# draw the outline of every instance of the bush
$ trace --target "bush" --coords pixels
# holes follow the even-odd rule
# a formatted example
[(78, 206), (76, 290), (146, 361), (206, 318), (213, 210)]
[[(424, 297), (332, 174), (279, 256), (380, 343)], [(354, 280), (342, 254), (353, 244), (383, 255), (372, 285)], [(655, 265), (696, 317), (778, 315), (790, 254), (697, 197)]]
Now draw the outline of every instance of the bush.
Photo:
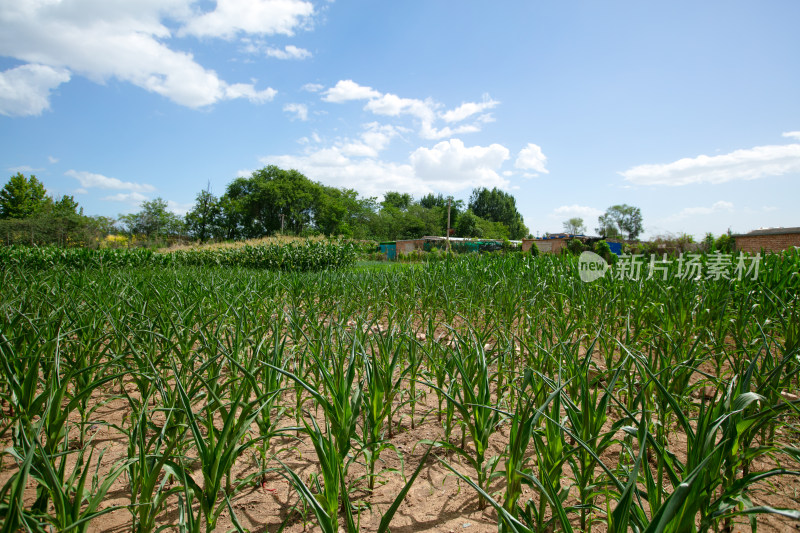
[(605, 259), (607, 262), (611, 260), (611, 256), (612, 254), (610, 246), (605, 240), (599, 240), (594, 245), (594, 252)]
[(726, 254), (733, 253), (735, 246), (735, 239), (728, 234), (722, 234), (716, 239), (715, 244), (715, 249), (720, 252)]
[(533, 242), (530, 249), (530, 253), (533, 257), (537, 257), (540, 255), (540, 251), (536, 243), (534, 242)]
[(579, 255), (584, 249), (583, 243), (577, 238), (572, 238), (567, 245), (567, 250), (574, 255)]

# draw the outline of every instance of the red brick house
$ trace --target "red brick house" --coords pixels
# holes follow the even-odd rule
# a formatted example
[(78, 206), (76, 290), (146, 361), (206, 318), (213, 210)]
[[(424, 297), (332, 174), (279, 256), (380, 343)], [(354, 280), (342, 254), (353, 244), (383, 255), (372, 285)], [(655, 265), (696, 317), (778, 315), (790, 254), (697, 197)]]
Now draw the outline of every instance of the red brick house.
[(776, 252), (786, 250), (795, 247), (800, 247), (800, 227), (795, 227), (791, 228), (771, 228), (755, 230), (745, 234), (741, 234), (733, 235), (735, 242), (735, 246), (737, 251), (756, 253), (762, 250)]

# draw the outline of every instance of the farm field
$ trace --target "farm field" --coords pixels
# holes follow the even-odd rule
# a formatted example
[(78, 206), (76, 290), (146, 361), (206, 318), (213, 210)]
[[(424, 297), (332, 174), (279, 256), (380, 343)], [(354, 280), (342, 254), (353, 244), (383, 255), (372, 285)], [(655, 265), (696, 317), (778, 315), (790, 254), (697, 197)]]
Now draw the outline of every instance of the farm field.
[[(588, 284), (579, 279), (577, 258), (571, 256), (469, 255), (425, 264), (353, 267), (351, 256), (326, 247), (337, 269), (322, 270), (300, 258), (310, 271), (262, 270), (200, 260), (80, 263), (51, 257), (44, 263), (26, 259), (0, 264), (0, 445), (0, 515), (3, 531), (306, 531), (538, 531), (787, 531), (800, 525), (800, 256), (797, 252), (761, 257), (758, 274), (682, 277), (670, 266), (653, 275), (606, 277)], [(700, 258), (706, 270), (714, 256)]]

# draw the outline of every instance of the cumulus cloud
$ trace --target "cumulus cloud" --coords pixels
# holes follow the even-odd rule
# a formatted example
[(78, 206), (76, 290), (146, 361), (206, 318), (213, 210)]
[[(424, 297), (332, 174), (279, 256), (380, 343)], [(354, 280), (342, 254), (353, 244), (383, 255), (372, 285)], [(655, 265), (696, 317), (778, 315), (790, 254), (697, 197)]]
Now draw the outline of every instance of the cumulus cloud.
[(107, 177), (103, 175), (83, 171), (69, 170), (64, 174), (78, 180), (83, 189), (88, 189), (93, 188), (111, 190), (124, 190), (136, 192), (150, 192), (155, 191), (155, 187), (151, 185), (139, 183), (122, 181), (116, 178)]
[(238, 83), (236, 84), (226, 86), (224, 94), (225, 99), (229, 99), (246, 98), (252, 102), (257, 103), (272, 101), (277, 93), (277, 91), (271, 88), (258, 91), (250, 84), (244, 84)]
[(305, 59), (310, 57), (313, 55), (308, 50), (291, 45), (287, 45), (282, 49), (270, 47), (271, 48), (266, 49), (265, 54), (270, 57), (284, 60), (295, 59)]
[(351, 80), (340, 80), (334, 87), (330, 88), (324, 92), (323, 100), (329, 102), (336, 103), (340, 103), (348, 101), (376, 98), (381, 96), (381, 93), (375, 90), (370, 87), (362, 86)]
[(432, 148), (420, 147), (411, 154), (407, 162), (399, 163), (380, 160), (378, 152), (386, 146), (391, 138), (400, 134), (401, 130), (394, 127), (372, 123), (366, 126), (363, 134), (358, 140), (344, 140), (331, 146), (309, 149), (303, 155), (276, 155), (260, 158), (262, 165), (275, 164), (284, 168), (295, 168), (327, 185), (352, 188), (367, 196), (380, 196), (388, 190), (407, 192), (417, 196), (443, 191), (453, 193), (477, 187), (508, 187), (509, 182), (498, 174), (503, 162), (509, 158), (509, 149), (497, 144), (467, 147), (459, 138), (439, 143)]
[(527, 146), (520, 151), (515, 162), (515, 168), (516, 168), (528, 171), (533, 175), (541, 173), (550, 173), (545, 167), (547, 159), (543, 153), (541, 147), (532, 143), (528, 143)]
[(297, 28), (309, 23), (314, 11), (312, 2), (297, 0), (217, 0), (215, 10), (191, 18), (180, 31), (179, 35), (191, 35), (201, 37), (215, 37), (230, 39), (239, 33), (268, 35), (279, 34), (292, 36)]
[(450, 126), (440, 127), (436, 126), (436, 121), (441, 119), (448, 123), (459, 122), (496, 106), (499, 102), (492, 100), (486, 95), (481, 103), (467, 102), (455, 109), (442, 113), (438, 112), (442, 105), (429, 98), (424, 100), (403, 97), (390, 93), (383, 93), (371, 87), (362, 86), (351, 80), (340, 80), (335, 86), (325, 91), (322, 100), (333, 103), (340, 103), (356, 100), (368, 100), (363, 109), (377, 115), (395, 117), (410, 116), (418, 121), (420, 137), (431, 140), (437, 140), (462, 134), (481, 131), (480, 124), (494, 121), (490, 113), (477, 116), (471, 123), (452, 128)]
[(303, 121), (308, 121), (308, 109), (305, 104), (293, 103), (288, 103), (283, 106), (283, 111), (294, 115), (293, 119), (294, 118)]
[[(800, 172), (800, 143), (786, 145), (770, 145), (738, 150), (725, 154), (713, 156), (703, 155), (692, 158), (684, 158), (674, 162), (665, 164), (651, 164), (639, 165), (621, 173), (626, 180), (638, 185), (661, 185), (676, 186), (700, 183), (719, 184), (739, 180), (753, 180), (773, 176), (778, 176), (793, 172)], [(795, 132), (789, 132), (787, 136), (792, 137)]]
[(230, 84), (197, 62), (191, 54), (170, 47), (171, 32), (165, 21), (186, 22), (180, 34), (217, 37), (229, 37), (239, 32), (289, 34), (313, 13), (313, 6), (306, 2), (289, 0), (220, 0), (214, 11), (207, 13), (193, 11), (193, 0), (148, 0), (105, 2), (83, 2), (76, 0), (57, 2), (15, 2), (3, 0), (0, 9), (0, 54), (26, 62), (27, 71), (16, 71), (17, 76), (24, 74), (30, 100), (27, 106), (18, 106), (32, 115), (48, 107), (48, 91), (78, 74), (99, 83), (114, 78), (163, 96), (181, 105), (196, 108), (235, 98), (246, 98), (257, 103), (270, 100), (276, 92), (270, 88), (257, 90), (253, 84)]
[(70, 74), (66, 69), (37, 64), (25, 64), (0, 73), (0, 114), (8, 116), (22, 116), (39, 115), (50, 108), (50, 96), (53, 89), (70, 80)]
[(789, 132), (784, 132), (783, 131), (782, 136), (786, 138), (790, 138), (798, 140), (800, 140), (800, 131), (791, 131)]
[(416, 175), (428, 183), (435, 184), (437, 189), (449, 191), (478, 187), (494, 187), (507, 188), (509, 181), (497, 174), (504, 161), (509, 158), (509, 150), (498, 143), (485, 147), (480, 146), (466, 147), (460, 139), (452, 139), (437, 144), (431, 149), (420, 147), (411, 154), (410, 160)]
[(367, 196), (379, 196), (387, 190), (396, 190), (415, 194), (419, 191), (434, 192), (416, 178), (410, 165), (387, 162), (372, 158), (361, 158), (353, 159), (345, 155), (340, 148), (325, 148), (302, 155), (278, 155), (261, 158), (262, 164), (275, 164), (284, 168), (294, 168), (330, 186), (352, 188), (358, 190), (360, 194)]
[(393, 94), (387, 93), (371, 100), (365, 105), (365, 109), (379, 115), (392, 116), (398, 116), (402, 114), (411, 115), (425, 122), (431, 123), (434, 118), (434, 104), (430, 101), (424, 101), (416, 99), (406, 98), (402, 98)]

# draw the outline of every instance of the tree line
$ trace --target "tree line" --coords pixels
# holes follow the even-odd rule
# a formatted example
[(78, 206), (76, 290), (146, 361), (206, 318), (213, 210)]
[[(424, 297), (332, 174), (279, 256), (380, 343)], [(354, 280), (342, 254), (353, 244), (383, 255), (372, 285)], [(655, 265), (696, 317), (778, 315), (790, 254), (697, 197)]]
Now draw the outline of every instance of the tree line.
[(6, 244), (22, 243), (90, 246), (105, 235), (119, 233), (148, 242), (164, 242), (180, 237), (196, 239), (202, 242), (257, 238), (280, 233), (307, 236), (320, 234), (378, 241), (418, 238), (427, 235), (445, 235), (449, 224), (452, 236), (518, 240), (529, 235), (513, 196), (498, 189), (476, 188), (467, 202), (432, 193), (416, 199), (407, 193), (388, 191), (380, 203), (376, 197), (363, 197), (353, 189), (332, 187), (313, 181), (297, 171), (268, 166), (230, 182), (221, 196), (214, 195), (208, 187), (197, 194), (192, 209), (182, 217), (170, 211), (167, 202), (160, 198), (143, 202), (138, 212), (120, 215), (117, 220), (86, 216), (71, 195), (55, 199), (47, 195), (43, 186), (35, 176), (26, 177), (20, 173), (12, 177), (0, 193), (0, 236)]
[(65, 195), (58, 198), (48, 195), (43, 184), (34, 176), (27, 177), (20, 173), (13, 175), (0, 192), (0, 242), (6, 244), (53, 245), (62, 247), (77, 246), (92, 246), (101, 238), (114, 231), (114, 220), (106, 217), (98, 216), (85, 216), (73, 196)]

